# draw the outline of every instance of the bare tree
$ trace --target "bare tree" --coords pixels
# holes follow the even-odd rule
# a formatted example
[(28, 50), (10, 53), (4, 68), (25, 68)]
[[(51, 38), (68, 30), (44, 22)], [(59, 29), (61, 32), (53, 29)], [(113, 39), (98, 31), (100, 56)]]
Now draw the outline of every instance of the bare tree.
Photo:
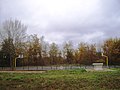
[[(7, 20), (3, 23), (2, 28), (0, 31), (0, 36), (1, 40), (3, 43), (1, 47), (2, 51), (5, 53), (9, 53), (10, 57), (13, 57), (11, 58), (10, 58), (10, 62), (14, 63), (15, 62), (15, 58), (17, 54), (16, 55), (16, 51), (20, 49), (22, 46), (21, 47), (23, 40), (24, 42), (24, 40), (26, 36), (26, 32), (27, 28), (23, 23), (22, 25), (21, 21), (17, 20)], [(7, 49), (3, 48), (3, 47), (7, 46), (8, 46)], [(15, 65), (11, 65), (12, 69), (14, 66)], [(4, 43), (5, 41), (5, 45)]]
[(25, 25), (20, 22), (22, 21), (17, 20), (13, 20), (9, 19), (11, 20), (7, 20), (3, 23), (2, 28), (2, 30), (0, 30), (0, 37), (2, 40), (2, 41), (6, 39), (11, 38), (12, 39), (15, 46), (19, 45), (19, 43), (23, 41), (26, 36), (26, 32), (27, 28)]

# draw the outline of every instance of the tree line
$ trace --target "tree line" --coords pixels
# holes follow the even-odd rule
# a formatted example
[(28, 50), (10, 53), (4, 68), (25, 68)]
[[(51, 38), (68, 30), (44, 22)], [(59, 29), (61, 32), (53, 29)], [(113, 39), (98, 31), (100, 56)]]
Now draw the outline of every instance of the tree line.
[[(36, 34), (31, 35), (27, 35), (26, 30), (27, 32), (27, 26), (21, 23), (21, 21), (17, 20), (6, 20), (2, 25), (0, 29), (0, 66), (14, 66), (17, 62), (17, 66), (29, 65), (31, 66), (36, 65), (34, 66), (43, 65), (50, 65), (69, 64), (73, 64), (88, 65), (92, 65), (93, 62), (103, 62), (105, 66), (106, 64), (105, 57), (102, 57), (101, 54), (101, 49), (106, 56), (108, 56), (109, 60), (109, 65), (120, 65), (120, 38), (112, 38), (105, 40), (103, 44), (99, 47), (95, 44), (91, 44), (85, 43), (83, 42), (79, 43), (77, 48), (74, 48), (73, 43), (69, 41), (68, 42), (64, 42), (62, 46), (60, 46), (54, 42), (50, 44), (49, 43), (45, 41), (43, 36), (39, 38)], [(16, 58), (16, 62), (15, 61)]]

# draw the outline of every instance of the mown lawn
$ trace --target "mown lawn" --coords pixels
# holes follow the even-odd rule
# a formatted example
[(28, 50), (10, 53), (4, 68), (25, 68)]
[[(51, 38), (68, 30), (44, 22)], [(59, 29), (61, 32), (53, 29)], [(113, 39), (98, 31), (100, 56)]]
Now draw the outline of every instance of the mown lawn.
[(44, 73), (0, 73), (0, 90), (120, 90), (120, 69), (114, 69), (114, 71), (103, 71), (89, 72), (91, 71), (86, 72), (86, 70), (82, 69), (78, 69), (74, 70), (62, 70), (48, 71)]

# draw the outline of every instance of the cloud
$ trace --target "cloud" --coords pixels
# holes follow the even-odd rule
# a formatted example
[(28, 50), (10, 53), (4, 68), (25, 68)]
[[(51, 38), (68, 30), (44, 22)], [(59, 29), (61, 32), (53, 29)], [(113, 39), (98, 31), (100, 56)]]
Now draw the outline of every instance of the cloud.
[(28, 30), (27, 32), (28, 34), (32, 34), (34, 33), (39, 35), (40, 36), (45, 36), (45, 40), (51, 43), (51, 42), (55, 42), (59, 44), (65, 41), (69, 41), (70, 40), (74, 42), (74, 43), (78, 43), (82, 41), (88, 42), (89, 43), (98, 42), (107, 38), (114, 37), (120, 37), (120, 24), (119, 26), (120, 20), (120, 1), (118, 0), (70, 0), (0, 0), (0, 22), (2, 22), (7, 19), (11, 18), (20, 20), (28, 26)]

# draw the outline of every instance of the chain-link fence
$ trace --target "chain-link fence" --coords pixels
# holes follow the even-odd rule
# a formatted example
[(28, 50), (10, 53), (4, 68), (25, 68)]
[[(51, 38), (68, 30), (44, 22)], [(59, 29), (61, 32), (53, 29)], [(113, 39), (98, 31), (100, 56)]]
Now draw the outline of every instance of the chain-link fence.
[[(86, 69), (92, 69), (95, 67), (93, 66), (85, 66), (71, 65), (65, 65), (67, 66), (62, 65), (56, 66), (58, 65), (54, 66), (25, 66), (15, 67), (15, 70), (21, 70), (19, 71), (23, 70), (27, 71), (25, 70), (36, 70), (34, 71), (39, 70), (64, 70), (77, 69), (83, 68)], [(0, 67), (0, 70), (12, 70), (12, 68), (10, 67)], [(112, 66), (108, 66), (110, 67), (104, 66), (102, 67), (104, 68), (120, 68), (120, 66), (116, 66), (114, 65)]]

